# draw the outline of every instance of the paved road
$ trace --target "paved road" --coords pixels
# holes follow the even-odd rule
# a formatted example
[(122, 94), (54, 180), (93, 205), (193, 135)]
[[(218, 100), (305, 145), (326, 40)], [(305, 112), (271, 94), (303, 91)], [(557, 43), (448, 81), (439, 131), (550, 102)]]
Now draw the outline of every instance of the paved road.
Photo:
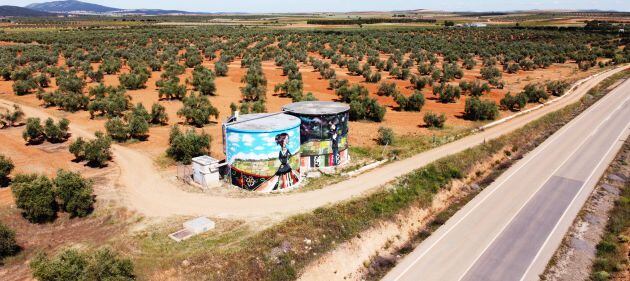
[[(190, 216), (205, 216), (240, 219), (254, 219), (271, 217), (278, 219), (298, 213), (306, 212), (328, 204), (333, 204), (372, 192), (390, 181), (448, 155), (454, 154), (517, 129), (548, 113), (559, 109), (578, 100), (591, 88), (609, 76), (628, 68), (624, 66), (608, 71), (590, 79), (586, 79), (569, 95), (557, 101), (532, 112), (472, 135), (402, 160), (387, 164), (344, 181), (324, 188), (312, 191), (243, 198), (233, 198), (216, 195), (192, 193), (180, 189), (168, 180), (164, 179), (159, 171), (153, 164), (153, 160), (142, 152), (118, 145), (113, 146), (114, 159), (120, 170), (119, 184), (123, 187), (121, 191), (125, 207), (139, 212), (149, 217), (165, 217), (181, 215)], [(47, 110), (23, 105), (26, 116), (48, 117), (56, 110)], [(88, 136), (92, 133), (71, 123), (71, 130), (75, 136)], [(8, 101), (1, 101), (9, 106), (14, 104)]]
[(403, 260), (382, 280), (489, 280), (518, 280), (537, 280), (577, 214), (606, 168), (629, 134), (630, 114), (630, 81), (629, 79), (560, 130), (508, 170), (457, 213), (444, 225)]

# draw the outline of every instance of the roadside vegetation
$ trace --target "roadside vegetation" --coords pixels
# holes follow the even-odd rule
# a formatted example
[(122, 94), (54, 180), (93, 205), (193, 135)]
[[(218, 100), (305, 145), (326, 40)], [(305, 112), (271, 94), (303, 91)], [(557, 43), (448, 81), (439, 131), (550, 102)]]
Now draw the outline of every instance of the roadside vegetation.
[(628, 255), (628, 246), (630, 242), (630, 182), (626, 181), (620, 191), (620, 195), (614, 203), (614, 207), (609, 212), (609, 219), (604, 232), (602, 239), (596, 246), (596, 258), (593, 264), (590, 279), (596, 281), (615, 280), (627, 275), (627, 270), (630, 265)]

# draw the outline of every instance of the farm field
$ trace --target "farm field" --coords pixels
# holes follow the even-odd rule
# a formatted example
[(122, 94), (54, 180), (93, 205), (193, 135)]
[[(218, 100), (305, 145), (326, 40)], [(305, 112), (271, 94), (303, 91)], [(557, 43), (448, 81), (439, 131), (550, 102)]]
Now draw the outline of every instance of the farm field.
[[(308, 50), (310, 45), (305, 45), (306, 50), (296, 51), (304, 62), (294, 58), (302, 83), (301, 93), (312, 93), (316, 99), (326, 101), (340, 100), (335, 90), (329, 87), (330, 79), (326, 79), (312, 66), (309, 57), (328, 64), (337, 80), (347, 79), (351, 85), (360, 85), (368, 89), (369, 97), (374, 99), (387, 110), (382, 122), (368, 122), (357, 120), (351, 123), (350, 143), (359, 147), (375, 145), (378, 128), (382, 126), (391, 127), (399, 135), (412, 135), (443, 134), (443, 131), (429, 129), (424, 125), (423, 116), (426, 112), (445, 113), (447, 132), (476, 127), (478, 122), (463, 118), (465, 102), (470, 95), (464, 94), (453, 102), (442, 103), (433, 93), (433, 87), (428, 85), (419, 90), (425, 97), (425, 103), (420, 111), (400, 111), (393, 96), (378, 96), (378, 87), (383, 83), (395, 83), (401, 95), (408, 97), (415, 91), (409, 77), (415, 75), (422, 77), (417, 69), (418, 63), (409, 59), (411, 53), (402, 54), (406, 62), (411, 61), (407, 67), (409, 74), (406, 80), (397, 79), (384, 70), (379, 71), (372, 65), (369, 70), (381, 74), (382, 80), (375, 83), (367, 83), (363, 76), (351, 73), (344, 64), (343, 68), (317, 52)], [(216, 77), (213, 82), (216, 89), (209, 97), (210, 102), (218, 111), (218, 116), (201, 128), (212, 136), (211, 155), (217, 158), (222, 158), (221, 128), (220, 123), (231, 115), (230, 104), (239, 105), (243, 98), (240, 88), (246, 86), (242, 81), (248, 69), (243, 67), (243, 58), (219, 55), (223, 50), (214, 47), (212, 57), (205, 53), (198, 64), (214, 72), (216, 61), (227, 62), (227, 77)], [(155, 126), (150, 129), (147, 140), (129, 145), (146, 152), (156, 158), (162, 155), (168, 143), (169, 125), (184, 124), (184, 119), (176, 114), (182, 107), (182, 101), (176, 100), (159, 99), (159, 88), (155, 83), (161, 80), (164, 70), (149, 71), (146, 80), (141, 89), (130, 89), (125, 92), (130, 98), (130, 104), (142, 103), (149, 110), (154, 103), (164, 105), (169, 122), (163, 126)], [(546, 66), (542, 68), (535, 66), (530, 70), (522, 70), (515, 73), (503, 73), (500, 82), (505, 86), (501, 88), (494, 86), (480, 98), (498, 103), (507, 93), (518, 94), (528, 84), (538, 83), (542, 85), (549, 81), (574, 81), (596, 72), (599, 67), (595, 66), (588, 71), (579, 71), (577, 62), (567, 57), (563, 63), (545, 62)], [(282, 106), (292, 102), (291, 97), (284, 97), (275, 91), (276, 86), (285, 82), (289, 79), (270, 53), (290, 53), (292, 46), (281, 49), (274, 47), (279, 37), (272, 32), (273, 40), (262, 36), (258, 37), (265, 45), (258, 46), (261, 50), (267, 48), (265, 55), (270, 57), (260, 62), (262, 73), (267, 83), (264, 92), (265, 107), (268, 112), (279, 111)], [(66, 112), (52, 106), (47, 110), (93, 131), (104, 131), (105, 117), (90, 118), (88, 111)], [(36, 97), (35, 88), (30, 95), (16, 96), (13, 89), (13, 81), (0, 81), (0, 92), (3, 98), (34, 106), (42, 106), (43, 102)], [(484, 81), (480, 73), (483, 58), (473, 55), (474, 66), (469, 70), (462, 66), (463, 62), (455, 62), (462, 73), (461, 78), (452, 78), (446, 84), (457, 85), (461, 82)], [(186, 48), (174, 48), (169, 44), (180, 44), (184, 42), (173, 42), (166, 44), (174, 57), (170, 57), (155, 49), (153, 56), (161, 56), (162, 59), (184, 65)], [(120, 86), (119, 76), (132, 71), (127, 63), (122, 63), (120, 70), (113, 74), (104, 74), (102, 82), (105, 86)], [(194, 87), (184, 82), (192, 79), (193, 68), (187, 67), (177, 76), (190, 93)], [(69, 57), (60, 51), (59, 59), (51, 65), (62, 69), (66, 67), (65, 62)], [(85, 77), (84, 94), (100, 83)], [(385, 50), (372, 50), (379, 52), (377, 58), (383, 62), (387, 61), (393, 56)], [(50, 86), (41, 90), (48, 93), (58, 90), (55, 78), (50, 78)], [(444, 63), (444, 55), (436, 54), (433, 59), (438, 70)], [(56, 40), (41, 42), (42, 46), (28, 48), (47, 50)], [(99, 68), (102, 62), (95, 58), (88, 65), (94, 70)], [(18, 52), (22, 45), (7, 46), (6, 53)], [(207, 29), (185, 27), (194, 35)], [(355, 59), (361, 66), (367, 63), (368, 58), (362, 55), (361, 60)], [(608, 63), (612, 58), (600, 57), (595, 62)], [(73, 36), (90, 35), (86, 32), (69, 32)], [(497, 118), (509, 115), (510, 111), (502, 110)], [(484, 37), (496, 31), (478, 31)], [(80, 78), (85, 76), (85, 71), (79, 68), (77, 74)], [(157, 31), (169, 34), (173, 29), (164, 28)], [(208, 32), (223, 32), (221, 28), (210, 28)], [(459, 30), (452, 30), (453, 36), (463, 36)], [(202, 48), (189, 49), (201, 54)], [(103, 58), (99, 47), (96, 57)], [(83, 49), (83, 56), (89, 56), (90, 52)], [(343, 60), (351, 60), (352, 56), (344, 55)], [(432, 31), (418, 31), (419, 36)], [(218, 41), (214, 36), (208, 36), (208, 40)], [(251, 39), (250, 46), (259, 43)], [(373, 36), (378, 37), (381, 32), (376, 31)], [(36, 42), (38, 34), (29, 34), (35, 38)], [(116, 45), (120, 43), (115, 41), (109, 44)], [(228, 35), (231, 28), (225, 28)], [(73, 54), (77, 51), (67, 50)]]
[[(283, 194), (259, 195), (228, 187), (205, 192), (176, 180), (181, 164), (189, 164), (192, 157), (207, 154), (219, 160), (225, 160), (222, 123), (235, 114), (278, 112), (287, 104), (303, 101), (335, 101), (350, 105), (348, 139), (351, 163), (343, 173), (380, 160), (395, 162), (437, 146), (435, 139), (453, 141), (489, 123), (563, 96), (575, 82), (615, 68), (615, 79), (629, 75), (621, 68), (630, 61), (628, 37), (616, 31), (550, 27), (530, 21), (530, 27), (507, 26), (528, 15), (515, 15), (499, 25), (481, 28), (440, 26), (434, 22), (397, 24), (388, 22), (360, 25), (309, 24), (310, 16), (302, 15), (262, 19), (270, 26), (257, 25), (255, 17), (244, 19), (253, 25), (242, 26), (190, 16), (153, 24), (135, 21), (131, 23), (82, 20), (41, 24), (37, 18), (22, 29), (14, 26), (0, 32), (0, 155), (10, 159), (14, 166), (6, 177), (0, 174), (0, 221), (15, 231), (20, 251), (0, 263), (0, 279), (19, 280), (32, 277), (35, 267), (29, 264), (43, 253), (51, 257), (67, 248), (90, 252), (105, 245), (132, 263), (139, 280), (228, 279), (241, 273), (253, 280), (296, 280), (312, 261), (377, 223), (389, 220), (410, 206), (424, 208), (436, 200), (431, 212), (449, 207), (466, 187), (445, 191), (444, 186), (475, 184), (492, 176), (496, 167), (512, 161), (509, 154), (522, 155), (557, 129), (536, 123), (541, 129), (528, 135), (519, 130), (512, 138), (456, 154), (471, 162), (440, 159), (446, 165), (429, 167), (441, 176), (420, 182), (433, 187), (391, 204), (385, 188), (408, 185), (403, 179), (307, 211), (265, 212), (247, 218), (248, 209), (234, 215), (199, 211), (204, 199), (228, 202), (207, 207), (219, 209), (239, 199), (268, 203), (293, 198), (308, 198), (308, 193), (344, 184), (352, 176), (330, 175), (310, 180), (313, 186)], [(37, 217), (24, 212), (16, 191), (42, 179), (22, 177), (30, 173), (50, 178), (54, 214)], [(214, 213), (217, 229), (178, 244), (168, 238), (186, 219)], [(72, 204), (63, 190), (64, 182), (87, 194), (74, 194), (90, 205)], [(311, 219), (317, 234), (284, 237), (299, 232)], [(558, 19), (559, 25), (577, 26), (585, 22), (575, 17)], [(585, 98), (577, 111), (587, 108), (595, 94), (582, 88)], [(319, 212), (334, 219), (328, 230), (314, 215)], [(437, 19), (468, 23), (477, 16), (447, 17)], [(269, 176), (275, 173), (276, 159), (265, 160)], [(198, 196), (177, 211), (171, 203)], [(150, 200), (171, 196), (172, 202), (159, 205)], [(102, 155), (87, 148), (91, 146), (107, 146)], [(348, 220), (352, 208), (366, 216)], [(563, 124), (570, 120), (568, 108), (558, 119)], [(40, 120), (43, 124), (39, 136), (32, 132)], [(331, 16), (324, 20), (347, 20), (342, 16)], [(298, 168), (298, 158), (292, 158), (290, 164)], [(174, 149), (178, 137), (184, 144)], [(474, 162), (470, 153), (480, 153)], [(592, 80), (588, 86), (600, 90)], [(367, 18), (384, 16), (376, 12)], [(227, 260), (209, 266), (223, 257)]]

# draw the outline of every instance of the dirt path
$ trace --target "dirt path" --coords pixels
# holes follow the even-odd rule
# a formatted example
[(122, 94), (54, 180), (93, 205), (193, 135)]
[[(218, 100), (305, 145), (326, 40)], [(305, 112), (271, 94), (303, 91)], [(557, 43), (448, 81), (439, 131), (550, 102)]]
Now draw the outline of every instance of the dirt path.
[[(456, 153), (519, 128), (529, 122), (578, 100), (591, 88), (609, 76), (627, 68), (622, 66), (586, 80), (568, 96), (532, 112), (472, 135), (403, 160), (394, 162), (325, 188), (308, 192), (274, 195), (246, 198), (230, 198), (206, 194), (192, 193), (181, 190), (162, 176), (149, 156), (135, 150), (118, 145), (113, 145), (114, 160), (121, 170), (120, 183), (124, 188), (122, 191), (125, 207), (151, 217), (165, 217), (177, 215), (196, 216), (202, 215), (222, 218), (255, 219), (272, 217), (279, 218), (306, 211), (366, 194), (399, 177), (445, 156)], [(22, 106), (27, 116), (46, 118), (50, 115), (40, 108)], [(75, 136), (93, 136), (85, 130), (71, 125), (71, 130)]]

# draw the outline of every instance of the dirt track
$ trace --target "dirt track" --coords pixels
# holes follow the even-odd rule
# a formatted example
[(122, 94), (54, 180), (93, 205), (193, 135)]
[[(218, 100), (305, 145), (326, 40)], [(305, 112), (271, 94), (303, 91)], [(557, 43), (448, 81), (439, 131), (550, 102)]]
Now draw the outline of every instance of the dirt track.
[[(545, 114), (559, 109), (578, 100), (591, 88), (607, 77), (628, 67), (624, 66), (601, 74), (588, 80), (563, 99), (537, 110), (467, 137), (406, 159), (394, 162), (325, 188), (307, 192), (244, 198), (230, 198), (206, 194), (190, 193), (182, 190), (163, 178), (150, 157), (136, 150), (118, 145), (113, 145), (114, 160), (121, 170), (119, 182), (123, 188), (124, 206), (150, 217), (165, 217), (177, 215), (196, 216), (204, 215), (212, 217), (250, 219), (270, 217), (281, 218), (289, 215), (312, 210), (319, 207), (345, 200), (371, 192), (398, 177), (408, 173), (442, 157), (456, 153), (519, 128)], [(39, 108), (22, 106), (27, 116), (45, 118), (49, 116), (45, 111)], [(81, 128), (71, 125), (71, 131), (76, 136), (91, 136), (92, 134)], [(13, 103), (6, 101), (7, 105)]]

